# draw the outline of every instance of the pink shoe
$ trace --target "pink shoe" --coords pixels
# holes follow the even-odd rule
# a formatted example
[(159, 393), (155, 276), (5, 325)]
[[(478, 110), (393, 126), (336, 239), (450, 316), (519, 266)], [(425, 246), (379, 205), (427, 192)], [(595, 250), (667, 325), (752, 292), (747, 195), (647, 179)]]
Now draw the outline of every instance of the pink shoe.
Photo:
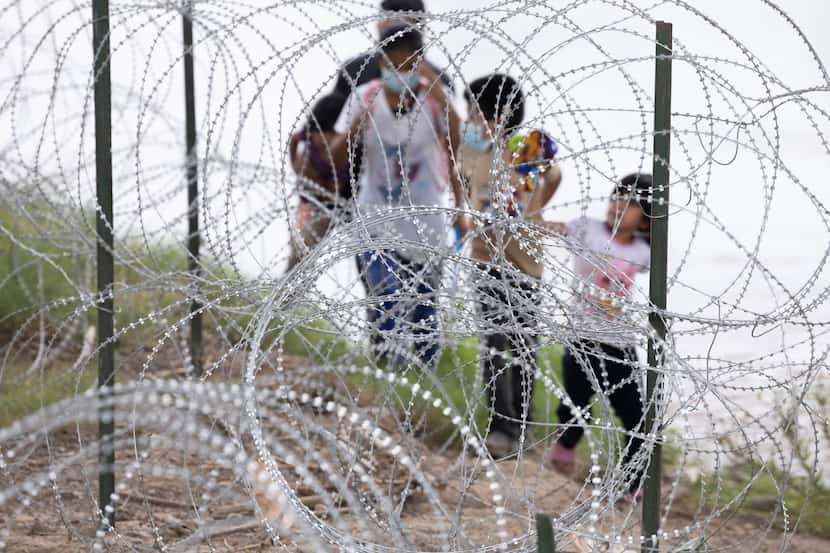
[(576, 453), (575, 448), (568, 448), (557, 443), (548, 450), (546, 456), (546, 460), (549, 466), (561, 474), (566, 476), (570, 476), (574, 474), (576, 467)]

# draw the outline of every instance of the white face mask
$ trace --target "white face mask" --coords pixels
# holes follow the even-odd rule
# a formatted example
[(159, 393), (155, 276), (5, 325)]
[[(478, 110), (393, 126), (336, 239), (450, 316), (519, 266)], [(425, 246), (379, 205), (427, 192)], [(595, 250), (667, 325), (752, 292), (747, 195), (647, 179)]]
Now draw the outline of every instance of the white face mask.
[(384, 66), (381, 69), (381, 77), (385, 85), (393, 92), (400, 94), (408, 90), (415, 91), (420, 81), (420, 76), (416, 71), (400, 72), (392, 70)]
[(482, 128), (468, 122), (463, 124), (461, 129), (462, 133), (462, 140), (465, 145), (474, 151), (483, 152), (487, 151), (491, 148), (493, 141), (485, 132)]

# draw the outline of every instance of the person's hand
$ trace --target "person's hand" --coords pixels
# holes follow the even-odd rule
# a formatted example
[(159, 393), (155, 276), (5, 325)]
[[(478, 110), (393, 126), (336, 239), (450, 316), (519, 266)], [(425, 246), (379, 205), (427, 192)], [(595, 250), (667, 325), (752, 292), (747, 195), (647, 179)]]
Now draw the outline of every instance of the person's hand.
[(466, 235), (472, 231), (472, 223), (470, 219), (466, 214), (462, 213), (458, 213), (455, 217), (453, 225), (457, 230), (459, 235), (459, 239), (463, 239)]
[(543, 226), (547, 231), (564, 236), (566, 233), (566, 228), (564, 223), (560, 222), (548, 221), (543, 222)]

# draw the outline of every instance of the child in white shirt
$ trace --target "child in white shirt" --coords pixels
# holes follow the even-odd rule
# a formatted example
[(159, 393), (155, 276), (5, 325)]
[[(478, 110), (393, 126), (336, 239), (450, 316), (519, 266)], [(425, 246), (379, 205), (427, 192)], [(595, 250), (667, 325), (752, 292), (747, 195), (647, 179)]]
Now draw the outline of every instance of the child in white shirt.
[[(590, 420), (591, 397), (599, 391), (592, 383), (598, 383), (630, 437), (623, 453), (623, 464), (628, 463), (644, 442), (633, 434), (642, 432), (643, 406), (638, 378), (633, 322), (628, 313), (627, 306), (636, 273), (648, 271), (650, 260), (649, 238), (652, 188), (651, 175), (637, 173), (625, 176), (616, 187), (609, 202), (605, 221), (586, 218), (580, 218), (566, 225), (549, 222), (548, 227), (567, 236), (574, 245), (575, 272), (577, 279), (577, 303), (572, 323), (578, 332), (589, 336), (569, 345), (563, 358), (564, 387), (571, 404), (582, 411), (582, 418), (577, 418), (568, 404), (561, 402), (556, 414), (565, 429), (547, 455), (547, 460), (554, 469), (565, 474), (572, 474), (575, 469), (575, 448), (584, 433), (584, 424)], [(628, 498), (636, 501), (642, 494), (640, 484), (641, 475), (635, 473), (629, 485)]]

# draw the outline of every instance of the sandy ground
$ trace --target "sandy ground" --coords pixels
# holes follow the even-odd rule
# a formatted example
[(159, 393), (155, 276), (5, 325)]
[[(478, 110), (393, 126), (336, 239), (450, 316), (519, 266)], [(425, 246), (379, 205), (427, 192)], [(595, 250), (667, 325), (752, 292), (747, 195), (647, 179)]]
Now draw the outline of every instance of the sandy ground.
[[(371, 515), (372, 507), (379, 507), (367, 487), (354, 480), (349, 483), (367, 509), (359, 516), (347, 506), (332, 484), (321, 495), (287, 464), (279, 465), (310, 519), (300, 519), (270, 535), (261, 520), (265, 513), (279, 512), (260, 489), (253, 489), (258, 507), (244, 483), (229, 467), (170, 446), (152, 448), (141, 462), (147, 467), (189, 468), (191, 474), (210, 477), (206, 480), (149, 470), (137, 471), (127, 466), (136, 459), (134, 451), (119, 450), (116, 480), (130, 484), (119, 494), (116, 530), (100, 541), (102, 551), (236, 552), (251, 551), (336, 551), (329, 543), (312, 540), (321, 534), (309, 526), (344, 527), (356, 539), (391, 547), (385, 551), (412, 550), (418, 551), (467, 550), (497, 543), (498, 517), (493, 505), (491, 483), (475, 456), (452, 445), (441, 444), (417, 425), (412, 450), (417, 452), (417, 465), (426, 480), (422, 485), (412, 481), (407, 473), (380, 452), (365, 456), (361, 462), (375, 484), (399, 509), (400, 540), (396, 542), (385, 515)], [(5, 551), (20, 553), (92, 552), (98, 522), (95, 509), (97, 490), (95, 463), (88, 456), (72, 461), (81, 448), (95, 439), (95, 427), (67, 427), (44, 438), (0, 471), (0, 491), (10, 490), (32, 475), (47, 475), (56, 463), (67, 462), (57, 479), (34, 496), (16, 497), (0, 508), (0, 531), (8, 529)], [(533, 516), (538, 510), (559, 517), (590, 501), (590, 489), (583, 481), (566, 478), (544, 467), (542, 445), (525, 451), (520, 458), (501, 459), (495, 468), (505, 500), (504, 529), (521, 544), (532, 543)], [(756, 515), (726, 513), (708, 520), (705, 527), (710, 551), (730, 551), (814, 553), (830, 552), (830, 541), (799, 535), (785, 541), (781, 515), (772, 526)], [(600, 507), (599, 531), (637, 538), (639, 534), (639, 509), (625, 502), (604, 502)], [(323, 444), (312, 439), (303, 445), (288, 438), (281, 427), (293, 425), (289, 419), (274, 419), (265, 424), (267, 430), (301, 458), (307, 453), (302, 448), (313, 447), (329, 459), (339, 475), (353, 474), (349, 462), (327, 453)], [(681, 504), (673, 507), (666, 524), (669, 532), (695, 526), (695, 519)], [(402, 439), (393, 416), (362, 398), (363, 409), (375, 409), (372, 418), (398, 440)], [(354, 435), (344, 434), (334, 419), (309, 411), (306, 416), (349, 444), (356, 445)], [(624, 551), (581, 543), (572, 536), (560, 544), (565, 551)], [(319, 462), (306, 458), (305, 466), (325, 481)], [(153, 369), (165, 379), (176, 371), (162, 365)], [(664, 541), (663, 551), (688, 539)], [(568, 526), (583, 533), (589, 524), (587, 518), (582, 526)], [(302, 365), (303, 359), (288, 359), (286, 365)], [(281, 545), (275, 546), (272, 539), (278, 535)]]
[[(216, 483), (208, 500), (204, 500), (205, 486), (162, 475), (146, 474), (142, 480), (134, 478), (128, 491), (122, 494), (117, 513), (117, 536), (109, 536), (104, 543), (104, 551), (152, 551), (164, 544), (168, 551), (185, 552), (218, 551), (277, 551), (255, 516), (254, 505), (230, 470), (208, 464), (173, 450), (156, 450), (146, 462), (169, 466), (188, 464), (200, 472), (213, 472)], [(416, 486), (404, 503), (399, 522), (410, 545), (419, 551), (440, 551), (444, 543), (441, 530), (452, 527), (461, 530), (451, 542), (458, 550), (495, 543), (496, 515), (492, 506), (489, 482), (469, 457), (467, 467), (462, 468), (458, 451), (425, 455), (423, 471), (447, 513), (444, 517), (436, 509), (436, 502)], [(25, 508), (20, 500), (7, 504), (0, 514), (10, 529), (6, 551), (26, 553), (90, 551), (96, 525), (91, 507), (96, 488), (93, 463), (78, 464), (64, 472), (53, 489), (42, 492)], [(562, 513), (588, 497), (587, 487), (541, 467), (540, 451), (531, 451), (521, 460), (503, 460), (496, 465), (507, 483), (506, 528), (514, 537), (526, 534), (535, 507), (547, 513)], [(780, 528), (773, 528), (764, 536), (765, 521), (742, 514), (709, 521), (710, 550), (768, 552), (784, 550), (799, 553), (830, 551), (830, 542), (807, 536), (796, 535), (785, 548)], [(320, 521), (345, 523), (361, 538), (378, 543), (391, 543), (383, 530), (369, 522), (367, 530), (358, 530), (351, 512), (343, 509), (338, 516), (326, 511), (317, 497), (297, 479), (293, 482), (302, 501)], [(638, 535), (637, 515), (627, 503), (606, 506), (602, 520), (615, 521), (617, 528), (629, 528), (624, 535)], [(335, 551), (324, 545), (307, 542), (302, 524), (296, 523), (293, 528), (280, 533), (289, 551)], [(68, 458), (77, 448), (78, 434), (69, 430), (50, 437), (53, 458)], [(37, 447), (25, 462), (27, 470), (34, 474), (49, 467), (46, 447)], [(668, 528), (682, 528), (693, 523), (691, 516), (675, 508), (668, 520)], [(382, 467), (377, 472), (377, 482), (391, 488), (398, 495), (403, 488), (400, 477), (384, 479)], [(4, 490), (24, 473), (15, 469), (15, 478), (8, 478), (8, 470), (0, 480)], [(570, 543), (570, 551), (592, 551), (584, 545)], [(207, 540), (198, 535), (200, 527), (212, 535)], [(117, 478), (125, 478), (121, 469)]]

